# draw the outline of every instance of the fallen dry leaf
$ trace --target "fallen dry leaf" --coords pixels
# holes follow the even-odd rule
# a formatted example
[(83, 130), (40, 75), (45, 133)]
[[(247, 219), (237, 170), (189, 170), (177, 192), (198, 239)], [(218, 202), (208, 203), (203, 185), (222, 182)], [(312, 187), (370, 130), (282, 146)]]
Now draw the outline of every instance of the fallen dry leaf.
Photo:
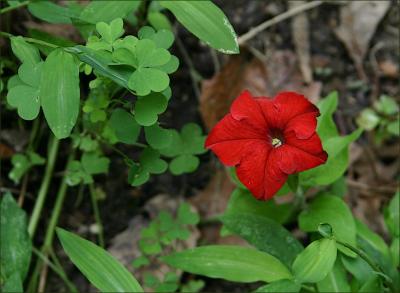
[[(310, 40), (309, 31), (309, 24), (307, 14), (304, 12), (293, 17), (291, 24), (292, 34), (297, 56), (299, 61), (299, 66), (303, 76), (305, 82), (308, 83), (312, 82), (313, 79), (312, 74), (312, 70), (310, 66), (311, 61), (310, 54), (310, 47), (309, 38)], [(289, 1), (289, 8), (292, 9), (304, 5), (307, 1)]]
[(379, 68), (381, 71), (383, 76), (393, 78), (397, 78), (399, 75), (399, 65), (391, 60), (382, 60), (382, 61), (378, 63)]
[(378, 25), (388, 10), (391, 4), (390, 1), (352, 1), (346, 5), (343, 5), (340, 10), (340, 24), (334, 31), (338, 38), (343, 42), (355, 64), (359, 77), (364, 80), (368, 80), (363, 68), (362, 62), (368, 50), (370, 41)]

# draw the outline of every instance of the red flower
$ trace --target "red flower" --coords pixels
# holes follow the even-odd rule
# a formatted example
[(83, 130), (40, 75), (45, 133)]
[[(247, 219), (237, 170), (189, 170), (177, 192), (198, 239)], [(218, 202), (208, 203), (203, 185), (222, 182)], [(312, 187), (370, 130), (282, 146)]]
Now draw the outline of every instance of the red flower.
[(239, 179), (252, 193), (258, 199), (268, 200), (280, 189), (287, 179), (288, 175), (306, 170), (325, 163), (327, 159), (327, 153), (322, 149), (321, 140), (316, 132), (317, 118), (319, 110), (302, 95), (292, 92), (281, 92), (274, 99), (264, 98), (253, 98), (249, 92), (245, 90), (233, 103), (229, 112), (210, 132), (205, 143), (205, 147), (211, 149), (225, 165), (237, 167), (237, 174)]

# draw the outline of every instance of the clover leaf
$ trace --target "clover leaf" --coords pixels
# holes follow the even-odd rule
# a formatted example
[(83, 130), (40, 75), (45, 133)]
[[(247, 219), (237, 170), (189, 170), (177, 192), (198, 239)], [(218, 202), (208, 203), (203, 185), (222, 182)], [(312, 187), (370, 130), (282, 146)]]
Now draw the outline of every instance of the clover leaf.
[(158, 114), (162, 113), (166, 110), (168, 103), (166, 96), (161, 93), (152, 93), (146, 96), (138, 98), (138, 99), (135, 105), (135, 119), (137, 123), (144, 126), (148, 126), (152, 125), (156, 122), (158, 118)]
[(152, 28), (148, 26), (144, 26), (139, 30), (138, 35), (140, 39), (149, 39), (155, 42), (156, 46), (162, 48), (167, 49), (171, 47), (174, 41), (174, 37), (173, 33), (169, 30), (165, 29), (158, 30), (157, 32)]
[(39, 62), (35, 64), (30, 62), (22, 64), (19, 68), (18, 73), (18, 77), (13, 78), (8, 84), (9, 90), (7, 97), (7, 101), (10, 106), (17, 108), (18, 115), (22, 118), (26, 120), (32, 120), (36, 118), (40, 111), (39, 88), (42, 68), (43, 62)]
[(156, 124), (144, 128), (146, 140), (151, 147), (155, 149), (159, 149), (164, 148), (169, 146), (172, 141), (172, 131), (167, 129), (161, 128), (156, 122)]
[(121, 108), (119, 108), (114, 110), (112, 114), (108, 123), (109, 128), (113, 130), (117, 139), (121, 142), (127, 144), (131, 144), (135, 143), (140, 133), (140, 127), (132, 114), (128, 112)]
[(94, 36), (89, 37), (87, 46), (95, 50), (101, 50), (112, 51), (113, 45), (115, 41), (121, 37), (124, 33), (123, 25), (123, 21), (120, 17), (112, 21), (108, 24), (104, 22), (98, 22), (96, 25), (96, 31), (100, 34), (101, 38)]
[(194, 225), (198, 224), (199, 220), (199, 215), (191, 210), (190, 205), (186, 203), (182, 203), (179, 207), (178, 211), (177, 220), (182, 224), (190, 225)]
[(89, 116), (90, 121), (94, 123), (101, 121), (105, 121), (107, 117), (106, 110), (110, 103), (110, 101), (107, 95), (95, 89), (92, 89), (90, 94), (88, 98), (85, 102), (82, 108), (83, 112), (88, 114)]
[(204, 144), (205, 138), (202, 134), (201, 128), (196, 124), (190, 123), (185, 125), (179, 134), (177, 131), (172, 131), (172, 141), (169, 147), (163, 148), (159, 150), (161, 154), (167, 157), (173, 158), (169, 166), (170, 170), (174, 175), (178, 175), (184, 173), (188, 173), (192, 172), (196, 170), (199, 164), (199, 159), (195, 156), (206, 152), (204, 148)]
[(148, 147), (142, 153), (139, 159), (140, 165), (139, 169), (138, 169), (136, 175), (132, 177), (130, 182), (132, 186), (138, 186), (143, 184), (149, 180), (150, 174), (159, 174), (163, 173), (167, 169), (168, 165), (164, 160), (160, 159), (160, 155), (158, 151), (155, 150)]
[(18, 184), (23, 175), (33, 166), (38, 165), (43, 165), (45, 161), (46, 160), (34, 152), (28, 151), (27, 154), (14, 154), (11, 160), (13, 167), (11, 171), (9, 173), (9, 178), (14, 181), (15, 184)]

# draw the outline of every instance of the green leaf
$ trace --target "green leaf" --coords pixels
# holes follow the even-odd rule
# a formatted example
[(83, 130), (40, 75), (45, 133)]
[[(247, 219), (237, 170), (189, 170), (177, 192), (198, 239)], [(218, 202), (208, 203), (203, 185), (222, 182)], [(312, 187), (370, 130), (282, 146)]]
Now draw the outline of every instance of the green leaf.
[(94, 152), (87, 153), (89, 152), (83, 154), (81, 159), (82, 165), (82, 166), (87, 173), (92, 175), (96, 174), (107, 173), (110, 161), (107, 157), (101, 156), (98, 153)]
[[(323, 195), (317, 197), (310, 205), (307, 209), (300, 213), (299, 218), (299, 226), (302, 231), (309, 232), (318, 231), (319, 224), (324, 223), (328, 223), (333, 229), (333, 233), (336, 238), (341, 241), (356, 247), (356, 227), (354, 219), (349, 208), (343, 200), (335, 196)], [(339, 249), (343, 252), (351, 256), (355, 256), (349, 250), (339, 245)]]
[(167, 17), (163, 14), (159, 12), (149, 12), (147, 16), (147, 18), (149, 22), (154, 28), (158, 30), (163, 29), (172, 30), (172, 27), (170, 22)]
[(234, 54), (239, 53), (239, 49), (236, 34), (232, 26), (227, 18), (221, 10), (214, 4), (210, 1), (160, 1), (160, 4), (172, 12), (179, 22), (200, 39), (212, 47), (226, 54)]
[(87, 47), (78, 45), (78, 46), (66, 48), (67, 51), (76, 55), (79, 60), (89, 65), (95, 69), (96, 73), (104, 77), (106, 77), (112, 80), (119, 85), (123, 87), (128, 89), (128, 80), (130, 75), (132, 71), (131, 68), (125, 68), (121, 66), (115, 67), (117, 66), (109, 66), (111, 63), (111, 55), (106, 52), (97, 51)]
[(33, 166), (36, 165), (40, 165), (44, 164), (45, 160), (45, 159), (41, 157), (37, 154), (33, 152), (27, 152), (27, 154), (14, 154), (11, 160), (13, 167), (9, 174), (9, 178), (14, 181), (14, 183), (18, 184), (23, 175)]
[(37, 64), (37, 63), (41, 61), (39, 50), (34, 46), (26, 42), (24, 38), (20, 36), (16, 36), (18, 37), (12, 37), (11, 40), (11, 47), (14, 54), (22, 63), (26, 63), (31, 65), (33, 66)]
[(137, 124), (133, 115), (121, 108), (119, 108), (114, 110), (112, 114), (108, 123), (109, 127), (113, 130), (118, 140), (123, 143), (128, 144), (132, 144), (136, 142), (140, 133), (140, 125)]
[(385, 223), (392, 237), (399, 237), (400, 235), (400, 191), (397, 191), (396, 193), (391, 200), (387, 208), (385, 209), (384, 214)]
[(7, 101), (10, 106), (17, 108), (18, 114), (21, 118), (27, 120), (31, 120), (35, 119), (38, 115), (40, 110), (39, 90), (30, 86), (24, 85), (19, 85), (11, 88), (8, 92), (7, 97)]
[(36, 17), (40, 19), (50, 23), (54, 23), (71, 24), (71, 18), (78, 18), (78, 15), (72, 10), (67, 7), (61, 6), (54, 3), (50, 1), (37, 1), (35, 2), (30, 2), (28, 6), (29, 11)]
[(276, 204), (274, 200), (266, 201), (260, 201), (255, 199), (248, 190), (245, 190), (237, 188), (231, 195), (225, 214), (239, 214), (243, 213), (252, 214), (263, 217), (266, 217), (275, 221), (281, 224), (285, 223), (289, 218), (291, 214), (293, 209), (292, 204)]
[(7, 278), (13, 278), (10, 285), (17, 284), (16, 276), (13, 276), (16, 272), (20, 278), (20, 282), (24, 279), (29, 269), (30, 259), (31, 261), (32, 245), (31, 240), (27, 230), (27, 219), (25, 211), (20, 208), (10, 193), (6, 193), (2, 198), (0, 205), (0, 217), (1, 221), (0, 228), (0, 245), (1, 257), (0, 261), (1, 269), (1, 276)]
[(362, 238), (366, 241), (375, 249), (381, 252), (385, 257), (389, 258), (389, 248), (386, 244), (384, 240), (377, 234), (369, 229), (370, 228), (356, 218), (355, 220), (357, 232), (357, 235)]
[(306, 171), (299, 174), (301, 183), (303, 185), (311, 186), (318, 185), (327, 185), (332, 183), (339, 179), (344, 173), (347, 169), (348, 165), (348, 159), (349, 155), (348, 151), (349, 145), (359, 137), (362, 133), (362, 129), (358, 129), (347, 136), (339, 136), (333, 137), (323, 141), (323, 147), (328, 154), (328, 159), (326, 163), (315, 168)]
[(333, 114), (337, 108), (338, 102), (338, 94), (335, 90), (334, 92), (332, 92), (318, 103), (318, 107), (320, 111), (321, 115), (317, 118), (318, 122), (317, 127), (317, 131), (322, 141), (339, 135), (336, 125), (332, 117)]
[(388, 124), (386, 128), (389, 133), (393, 135), (400, 136), (400, 119), (395, 120), (397, 121), (393, 121)]
[(348, 272), (349, 272), (355, 277), (358, 282), (362, 284), (366, 282), (374, 273), (372, 269), (368, 263), (360, 257), (358, 256), (354, 258), (346, 256), (347, 255), (341, 255), (341, 259), (342, 263)]
[(171, 144), (172, 138), (172, 133), (170, 130), (162, 128), (156, 123), (152, 125), (144, 128), (146, 141), (147, 141), (150, 146), (155, 149), (159, 149), (167, 147)]
[(180, 155), (172, 160), (170, 163), (169, 168), (172, 174), (178, 176), (176, 175), (180, 175), (184, 173), (190, 173), (195, 171), (199, 165), (200, 164), (200, 160), (195, 156), (191, 155)]
[(113, 44), (115, 40), (116, 40), (121, 37), (124, 33), (123, 25), (123, 21), (121, 18), (117, 18), (110, 22), (110, 25), (104, 22), (98, 22), (96, 25), (96, 29), (102, 37), (102, 40), (104, 40), (109, 44)]
[(143, 255), (139, 257), (134, 260), (132, 264), (134, 268), (139, 268), (146, 265), (150, 264), (150, 263), (149, 259), (145, 256), (144, 257)]
[(19, 67), (18, 74), (21, 80), (22, 81), (30, 86), (31, 86), (37, 89), (39, 87), (40, 83), (43, 62), (40, 62), (36, 64), (24, 63)]
[(383, 292), (382, 284), (381, 282), (381, 278), (377, 275), (373, 275), (366, 281), (359, 290), (358, 292), (367, 292), (365, 293), (374, 292)]
[(56, 49), (48, 56), (43, 66), (42, 77), (40, 88), (40, 93), (41, 105), (47, 122), (54, 135), (59, 139), (68, 137), (77, 120), (79, 112), (80, 100), (79, 75), (79, 67), (74, 57), (61, 49)]
[(158, 115), (162, 113), (166, 110), (168, 103), (167, 98), (161, 93), (152, 93), (148, 95), (138, 99), (135, 105), (135, 120), (141, 125), (145, 126), (149, 126), (155, 124), (158, 118)]
[(168, 87), (170, 81), (168, 75), (164, 72), (158, 69), (152, 68), (144, 68), (140, 67), (132, 74), (128, 81), (128, 87), (136, 92), (136, 94), (140, 96), (144, 96), (148, 95), (152, 91), (156, 92), (160, 92), (164, 90)]
[[(68, 47), (76, 45), (76, 43), (68, 39), (48, 33), (47, 32), (36, 29), (29, 29), (29, 36), (35, 39), (36, 39), (62, 47)], [(35, 43), (35, 45), (41, 52), (47, 56), (48, 55), (54, 50), (54, 48), (39, 44)]]
[(8, 293), (15, 292), (19, 292), (24, 293), (23, 286), (19, 272), (14, 272), (12, 275), (5, 280), (4, 284), (2, 284), (1, 288), (1, 292), (10, 292)]
[(399, 253), (400, 255), (400, 239), (399, 237), (395, 237), (397, 238), (394, 238), (390, 246), (390, 251), (391, 259), (393, 263), (394, 266), (397, 267), (399, 266), (400, 260)]
[(351, 292), (350, 286), (347, 280), (347, 275), (345, 270), (340, 260), (341, 259), (337, 259), (333, 267), (333, 268), (324, 279), (317, 283), (318, 291), (321, 292)]
[(362, 111), (356, 120), (358, 126), (368, 131), (374, 129), (379, 123), (381, 119), (375, 111), (369, 108), (367, 108), (363, 110)]
[(137, 281), (126, 268), (111, 256), (108, 252), (96, 245), (74, 234), (60, 228), (57, 228), (57, 234), (66, 253), (71, 260), (92, 284), (102, 292), (143, 292), (143, 290)]
[(140, 167), (138, 171), (132, 179), (130, 184), (133, 186), (138, 186), (143, 184), (148, 181), (150, 174), (160, 174), (166, 171), (168, 166), (166, 162), (160, 158), (159, 152), (148, 147), (142, 153), (140, 157)]
[(199, 292), (204, 288), (205, 284), (206, 283), (202, 280), (190, 280), (189, 282), (183, 285), (182, 286), (180, 292), (190, 292), (194, 293)]
[(292, 270), (293, 270), (296, 279), (301, 282), (314, 283), (321, 281), (325, 278), (332, 269), (336, 259), (337, 254), (336, 241), (332, 239), (325, 238), (313, 242), (308, 246), (307, 246), (303, 252), (298, 255), (293, 264)]
[(285, 265), (290, 268), (295, 258), (303, 249), (303, 247), (298, 240), (291, 235), (291, 233), (282, 226), (269, 218), (247, 213), (228, 213), (223, 216), (222, 220), (224, 224), (228, 229), (230, 231), (240, 236), (260, 250), (268, 253), (280, 260)]
[(379, 100), (374, 103), (374, 107), (375, 109), (383, 114), (390, 115), (394, 114), (398, 112), (399, 112), (399, 107), (396, 101), (396, 100), (391, 97), (386, 95), (381, 95), (383, 96), (380, 96)]
[(177, 214), (177, 219), (179, 222), (180, 223), (186, 225), (194, 225), (198, 224), (200, 219), (198, 214), (192, 211), (189, 204), (185, 203), (183, 203), (179, 206)]
[(271, 282), (283, 279), (288, 279), (292, 277), (290, 271), (278, 260), (274, 257), (266, 253), (258, 251), (254, 249), (238, 246), (210, 245), (187, 250), (171, 254), (162, 258), (162, 260), (172, 267), (178, 268), (191, 273), (202, 275), (213, 278), (220, 278), (231, 281), (238, 282), (251, 282), (262, 281)]
[(270, 293), (268, 292), (274, 293), (278, 293), (280, 292), (285, 293), (290, 292), (294, 293), (299, 292), (301, 288), (300, 284), (292, 280), (286, 279), (285, 279), (273, 282), (258, 288), (255, 292), (256, 293)]
[(142, 1), (91, 1), (84, 9), (80, 15), (80, 19), (86, 22), (90, 23), (95, 24), (102, 21), (108, 23), (117, 18), (125, 18), (129, 14), (130, 14), (138, 8), (141, 2)]

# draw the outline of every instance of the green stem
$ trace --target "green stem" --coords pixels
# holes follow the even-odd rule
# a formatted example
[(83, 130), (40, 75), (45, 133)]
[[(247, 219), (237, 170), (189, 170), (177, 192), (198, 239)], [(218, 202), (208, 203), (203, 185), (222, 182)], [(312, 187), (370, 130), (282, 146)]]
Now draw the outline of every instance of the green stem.
[(55, 272), (64, 282), (71, 292), (78, 292), (77, 288), (75, 286), (67, 277), (62, 267), (59, 267), (51, 262), (46, 256), (37, 249), (34, 246), (32, 249), (34, 254), (35, 254)]
[(383, 270), (363, 251), (347, 243), (340, 241), (336, 239), (336, 242), (341, 245), (349, 249), (355, 253), (365, 261), (367, 262), (372, 269), (382, 277), (385, 284), (389, 287), (392, 292), (396, 292), (394, 287), (393, 286), (393, 280), (383, 272)]
[(56, 160), (59, 144), (59, 140), (53, 136), (51, 136), (49, 146), (48, 157), (45, 172), (38, 194), (29, 223), (28, 230), (29, 235), (33, 238), (36, 230), (37, 226), (43, 207), (48, 190)]
[(89, 186), (90, 193), (93, 209), (96, 222), (99, 230), (98, 233), (98, 239), (100, 246), (104, 248), (104, 244), (103, 227), (102, 223), (98, 206), (98, 204), (94, 187), (93, 183), (90, 183)]
[[(40, 40), (33, 38), (23, 37), (25, 41), (32, 43), (34, 43), (42, 45), (49, 47), (56, 48), (60, 47), (54, 44), (50, 43)], [(0, 31), (0, 36), (1, 36), (5, 37), (10, 38), (15, 36), (11, 34), (6, 32)]]
[(13, 10), (26, 6), (29, 4), (29, 1), (25, 1), (23, 2), (22, 2), (14, 6), (12, 6), (6, 7), (0, 10), (0, 14), (1, 14), (12, 11)]

